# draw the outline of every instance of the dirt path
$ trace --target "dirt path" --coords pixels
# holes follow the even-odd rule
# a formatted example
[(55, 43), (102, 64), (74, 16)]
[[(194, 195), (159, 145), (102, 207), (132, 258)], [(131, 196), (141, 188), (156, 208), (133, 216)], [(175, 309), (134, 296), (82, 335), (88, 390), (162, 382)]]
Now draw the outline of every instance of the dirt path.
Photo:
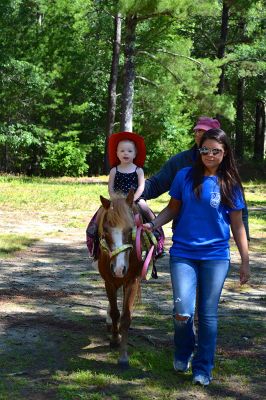
[[(0, 378), (8, 385), (15, 384), (14, 377), (27, 379), (26, 390), (20, 389), (20, 399), (55, 399), (55, 390), (48, 385), (56, 384), (53, 380), (53, 372), (72, 368), (75, 364), (77, 358), (91, 361), (90, 368), (114, 368), (106, 358), (106, 350), (108, 346), (108, 338), (105, 328), (105, 312), (107, 304), (102, 281), (88, 260), (86, 247), (83, 239), (84, 231), (71, 230), (66, 237), (63, 232), (55, 237), (47, 237), (38, 242), (34, 246), (10, 259), (0, 260), (0, 339), (1, 369)], [(233, 253), (233, 267), (222, 296), (220, 311), (220, 319), (245, 317), (251, 321), (261, 320), (265, 309), (265, 265), (266, 257), (254, 253), (250, 255), (253, 274), (250, 286), (239, 289), (236, 265), (237, 257)], [(142, 293), (143, 303), (150, 305), (155, 313), (168, 318), (171, 311), (171, 289), (168, 268), (168, 255), (158, 263), (159, 279), (142, 284)], [(144, 324), (135, 324), (133, 320), (132, 335), (149, 344), (171, 347), (172, 333), (161, 335), (160, 328), (150, 328)], [(247, 349), (251, 348), (261, 356), (262, 347), (256, 347), (256, 338), (245, 331), (236, 332), (235, 342), (240, 342), (243, 350), (243, 341)], [(262, 388), (258, 381), (255, 388), (250, 384), (250, 395), (247, 399), (259, 399)], [(136, 309), (135, 316), (144, 316), (142, 307)], [(37, 386), (47, 384), (45, 392)], [(198, 399), (206, 399), (210, 397), (187, 397)], [(226, 340), (221, 333), (221, 341)], [(227, 350), (230, 357), (230, 345)]]

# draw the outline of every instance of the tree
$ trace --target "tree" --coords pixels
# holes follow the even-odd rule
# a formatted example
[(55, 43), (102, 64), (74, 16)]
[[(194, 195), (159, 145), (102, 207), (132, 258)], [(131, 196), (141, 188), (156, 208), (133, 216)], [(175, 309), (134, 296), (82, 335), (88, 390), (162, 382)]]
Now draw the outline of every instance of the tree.
[[(125, 30), (125, 41), (124, 74), (121, 115), (121, 130), (132, 130), (134, 113), (134, 129), (146, 136), (147, 147), (151, 142), (153, 155), (148, 153), (146, 167), (159, 169), (154, 162), (159, 156), (162, 162), (178, 148), (182, 151), (191, 139), (188, 134), (190, 128), (195, 117), (201, 110), (218, 110), (223, 109), (225, 113), (231, 113), (232, 105), (222, 96), (217, 100), (214, 95), (214, 90), (218, 83), (218, 64), (207, 59), (196, 60), (190, 55), (191, 42), (180, 35), (176, 35), (179, 27), (183, 26), (187, 13), (191, 16), (200, 13), (204, 15), (217, 12), (218, 8), (210, 7), (210, 2), (202, 1), (196, 8), (192, 1), (175, 2), (159, 1), (146, 1), (142, 2), (134, 1), (120, 1), (121, 13), (126, 17)], [(202, 98), (202, 86), (209, 97)], [(156, 145), (160, 150), (156, 155), (154, 151)], [(187, 106), (188, 102), (192, 106), (190, 111)], [(134, 112), (133, 109), (133, 97), (134, 99)]]
[(135, 46), (135, 38), (137, 22), (137, 15), (130, 15), (126, 17), (125, 25), (126, 29), (125, 47), (124, 56), (125, 54), (124, 73), (123, 86), (122, 99), (121, 122), (120, 127), (121, 131), (127, 131), (131, 132), (133, 124), (133, 104), (134, 94), (135, 72), (135, 62), (134, 58), (135, 54), (134, 50)]
[(105, 144), (105, 150), (104, 171), (107, 175), (109, 166), (108, 162), (107, 151), (107, 145), (109, 136), (113, 133), (114, 126), (115, 120), (116, 109), (117, 89), (119, 62), (121, 43), (121, 24), (122, 20), (119, 12), (115, 14), (114, 21), (114, 32), (113, 45), (112, 62), (109, 82), (108, 89), (108, 99), (107, 122), (107, 126)]
[[(265, 86), (261, 85), (261, 81), (265, 81), (265, 62), (266, 58), (264, 40), (265, 42), (265, 29), (264, 25), (265, 13), (265, 1), (260, 1), (254, 2), (250, 0), (245, 1), (241, 0), (234, 1), (224, 0), (222, 3), (220, 19), (213, 17), (206, 21), (198, 18), (197, 32), (194, 36), (194, 51), (195, 57), (203, 53), (213, 59), (220, 59), (220, 64), (221, 70), (217, 93), (226, 97), (229, 103), (233, 101), (236, 112), (230, 115), (224, 112), (218, 113), (221, 120), (223, 128), (230, 134), (234, 144), (237, 157), (240, 159), (251, 155), (254, 142), (253, 134), (255, 125), (255, 119), (254, 112), (259, 91), (261, 99), (265, 99)], [(210, 28), (208, 38), (204, 32), (207, 24)], [(207, 41), (202, 41), (204, 37)]]
[(256, 106), (256, 120), (255, 131), (254, 152), (254, 159), (259, 161), (263, 161), (265, 154), (266, 142), (265, 144), (266, 132), (266, 125), (265, 104), (262, 100), (258, 100)]
[[(223, 59), (225, 56), (225, 52), (227, 40), (228, 33), (229, 15), (229, 10), (230, 8), (227, 1), (223, 1), (222, 10), (221, 27), (220, 40), (218, 44), (217, 53), (218, 60), (219, 59)], [(217, 93), (220, 95), (224, 92), (225, 76), (225, 65), (221, 65), (221, 71), (220, 78), (219, 80)]]
[[(244, 158), (253, 156), (253, 145), (256, 156), (265, 153), (261, 147), (264, 115), (261, 103), (265, 104), (265, 69), (264, 22), (265, 15), (264, 0), (255, 2), (248, 0), (227, 1), (228, 15), (226, 37), (221, 34), (222, 2), (182, 0), (110, 0), (106, 2), (87, 0), (55, 0), (51, 2), (44, 0), (0, 0), (0, 169), (12, 172), (51, 174), (51, 163), (48, 171), (40, 167), (64, 154), (81, 154), (80, 163), (85, 151), (89, 175), (102, 173), (106, 139), (122, 122), (122, 128), (136, 131), (145, 137), (147, 148), (146, 172), (150, 173), (157, 169), (170, 155), (187, 147), (191, 140), (191, 129), (196, 117), (202, 114), (221, 115), (223, 126), (231, 135), (235, 145), (243, 144), (239, 150)], [(118, 19), (114, 37), (114, 17), (121, 12), (121, 45), (118, 34), (120, 30)], [(222, 93), (216, 94), (222, 76), (223, 71)], [(241, 122), (239, 131), (236, 130), (237, 122)], [(257, 118), (257, 131), (254, 137)]]

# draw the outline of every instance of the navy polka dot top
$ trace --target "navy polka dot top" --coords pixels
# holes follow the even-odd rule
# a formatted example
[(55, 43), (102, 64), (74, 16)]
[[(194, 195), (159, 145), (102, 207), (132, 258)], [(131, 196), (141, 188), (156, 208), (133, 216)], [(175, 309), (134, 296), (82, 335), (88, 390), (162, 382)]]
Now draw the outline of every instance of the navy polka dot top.
[(136, 191), (138, 187), (138, 177), (137, 172), (136, 172), (138, 167), (136, 167), (135, 171), (131, 173), (123, 173), (118, 171), (117, 166), (116, 168), (116, 172), (114, 180), (114, 190), (115, 192), (119, 192), (124, 194), (127, 195), (131, 187), (132, 188)]

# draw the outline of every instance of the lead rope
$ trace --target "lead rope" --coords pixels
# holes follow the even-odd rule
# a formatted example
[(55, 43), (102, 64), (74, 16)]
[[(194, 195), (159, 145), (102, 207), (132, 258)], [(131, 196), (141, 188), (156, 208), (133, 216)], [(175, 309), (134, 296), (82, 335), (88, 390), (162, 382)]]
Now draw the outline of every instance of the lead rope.
[[(136, 240), (136, 249), (137, 257), (139, 261), (143, 262), (143, 266), (141, 274), (141, 278), (148, 280), (151, 276), (153, 261), (153, 257), (155, 246), (157, 245), (157, 241), (153, 233), (148, 231), (145, 231), (141, 224), (140, 215), (136, 214), (134, 218), (136, 227), (133, 228), (132, 235), (133, 240)], [(141, 243), (141, 237), (143, 238), (144, 246), (144, 250), (142, 250)]]

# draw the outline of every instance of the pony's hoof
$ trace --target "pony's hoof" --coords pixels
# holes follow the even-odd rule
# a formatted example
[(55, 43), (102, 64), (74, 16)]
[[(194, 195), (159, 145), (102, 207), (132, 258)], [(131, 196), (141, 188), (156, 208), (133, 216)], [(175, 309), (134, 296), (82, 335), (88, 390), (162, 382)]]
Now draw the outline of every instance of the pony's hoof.
[(118, 360), (118, 365), (120, 369), (125, 370), (129, 369), (129, 361), (127, 360)]

